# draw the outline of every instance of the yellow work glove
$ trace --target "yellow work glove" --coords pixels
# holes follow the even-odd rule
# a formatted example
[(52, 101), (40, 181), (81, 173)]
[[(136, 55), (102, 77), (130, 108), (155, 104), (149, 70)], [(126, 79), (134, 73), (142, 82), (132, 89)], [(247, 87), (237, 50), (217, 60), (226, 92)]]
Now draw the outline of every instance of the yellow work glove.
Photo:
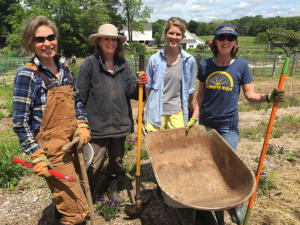
[(87, 144), (91, 139), (89, 128), (85, 121), (81, 120), (77, 120), (77, 127), (74, 134), (73, 138), (78, 137), (80, 138), (80, 146), (82, 146), (82, 144)]
[(185, 134), (187, 135), (190, 128), (194, 126), (197, 121), (197, 119), (191, 118), (186, 126), (186, 129)]
[(284, 90), (282, 90), (274, 89), (271, 93), (267, 95), (266, 100), (267, 98), (267, 102), (273, 102), (275, 101), (282, 102), (284, 97)]
[(49, 177), (51, 176), (48, 171), (48, 168), (51, 168), (52, 166), (50, 162), (47, 158), (43, 149), (41, 148), (40, 148), (32, 154), (30, 156), (34, 165), (33, 169), (36, 174), (40, 176)]

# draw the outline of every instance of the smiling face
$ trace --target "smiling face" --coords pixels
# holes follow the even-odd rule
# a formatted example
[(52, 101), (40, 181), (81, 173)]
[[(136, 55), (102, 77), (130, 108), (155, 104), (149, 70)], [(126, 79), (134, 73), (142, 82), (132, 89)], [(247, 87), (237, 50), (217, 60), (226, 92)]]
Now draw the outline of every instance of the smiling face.
[(103, 37), (98, 40), (98, 44), (101, 48), (104, 55), (105, 56), (114, 56), (115, 52), (116, 54), (117, 44), (117, 38), (105, 37)]
[(54, 35), (54, 32), (49, 26), (43, 25), (37, 28), (34, 35), (33, 44), (32, 42), (33, 48), (35, 53), (42, 62), (48, 61), (53, 59), (57, 52), (57, 40), (55, 37), (54, 40), (47, 40), (47, 38), (42, 42), (35, 40), (35, 38), (40, 37), (49, 37), (49, 35)]
[(183, 35), (179, 27), (177, 26), (171, 26), (169, 30), (166, 33), (166, 41), (167, 47), (174, 48), (175, 48), (179, 47), (183, 38)]
[(231, 55), (232, 48), (236, 46), (238, 42), (236, 36), (234, 36), (230, 34), (223, 34), (219, 36), (216, 36), (215, 41), (215, 43), (218, 49), (219, 55)]

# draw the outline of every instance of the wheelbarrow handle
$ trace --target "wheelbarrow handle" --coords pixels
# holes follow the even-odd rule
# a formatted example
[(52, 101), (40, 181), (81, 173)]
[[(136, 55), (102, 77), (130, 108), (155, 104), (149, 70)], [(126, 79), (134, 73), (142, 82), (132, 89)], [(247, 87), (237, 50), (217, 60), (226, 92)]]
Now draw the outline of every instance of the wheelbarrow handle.
[[(58, 178), (66, 180), (70, 182), (76, 182), (78, 181), (74, 178), (70, 176), (65, 175), (61, 173), (54, 171), (50, 169), (48, 169), (49, 174)], [(32, 168), (34, 167), (33, 164), (32, 164), (21, 159), (17, 157), (14, 157), (13, 160), (13, 162), (21, 164), (28, 167)]]

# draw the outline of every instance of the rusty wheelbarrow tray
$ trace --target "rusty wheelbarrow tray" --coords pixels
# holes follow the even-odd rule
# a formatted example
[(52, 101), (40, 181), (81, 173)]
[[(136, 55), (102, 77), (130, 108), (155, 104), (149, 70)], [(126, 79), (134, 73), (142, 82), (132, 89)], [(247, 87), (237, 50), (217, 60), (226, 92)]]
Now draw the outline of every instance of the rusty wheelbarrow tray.
[(144, 138), (145, 146), (151, 162), (157, 182), (162, 191), (164, 200), (168, 206), (178, 208), (192, 208), (202, 210), (213, 210), (217, 211), (234, 207), (249, 199), (255, 187), (255, 177), (252, 171), (237, 155), (219, 134), (213, 129), (209, 129), (203, 126), (195, 126), (189, 131), (188, 136), (185, 136), (185, 128), (181, 128), (157, 131), (148, 133)]

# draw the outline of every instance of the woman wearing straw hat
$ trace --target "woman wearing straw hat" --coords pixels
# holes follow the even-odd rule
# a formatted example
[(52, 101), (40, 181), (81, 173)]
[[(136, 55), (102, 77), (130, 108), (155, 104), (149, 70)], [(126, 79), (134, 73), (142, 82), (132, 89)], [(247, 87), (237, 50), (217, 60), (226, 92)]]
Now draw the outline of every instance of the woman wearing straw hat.
[(123, 43), (126, 41), (126, 37), (118, 35), (118, 30), (113, 24), (104, 24), (99, 27), (98, 32), (89, 36), (89, 39), (92, 45), (96, 46), (96, 53), (90, 56), (81, 64), (77, 83), (80, 94), (87, 113), (92, 138), (91, 143), (95, 152), (94, 158), (92, 163), (88, 170), (89, 177), (92, 191), (95, 191), (95, 185), (99, 177), (100, 171), (105, 160), (106, 153), (108, 153), (109, 159), (108, 172), (110, 176), (111, 180), (108, 190), (111, 198), (116, 201), (121, 201), (123, 200), (118, 193), (118, 183), (116, 178), (121, 174), (122, 164), (126, 135), (133, 132), (133, 124), (132, 111), (130, 99), (138, 99), (138, 83), (146, 84), (148, 79), (146, 72), (142, 74), (137, 78), (124, 57)]

